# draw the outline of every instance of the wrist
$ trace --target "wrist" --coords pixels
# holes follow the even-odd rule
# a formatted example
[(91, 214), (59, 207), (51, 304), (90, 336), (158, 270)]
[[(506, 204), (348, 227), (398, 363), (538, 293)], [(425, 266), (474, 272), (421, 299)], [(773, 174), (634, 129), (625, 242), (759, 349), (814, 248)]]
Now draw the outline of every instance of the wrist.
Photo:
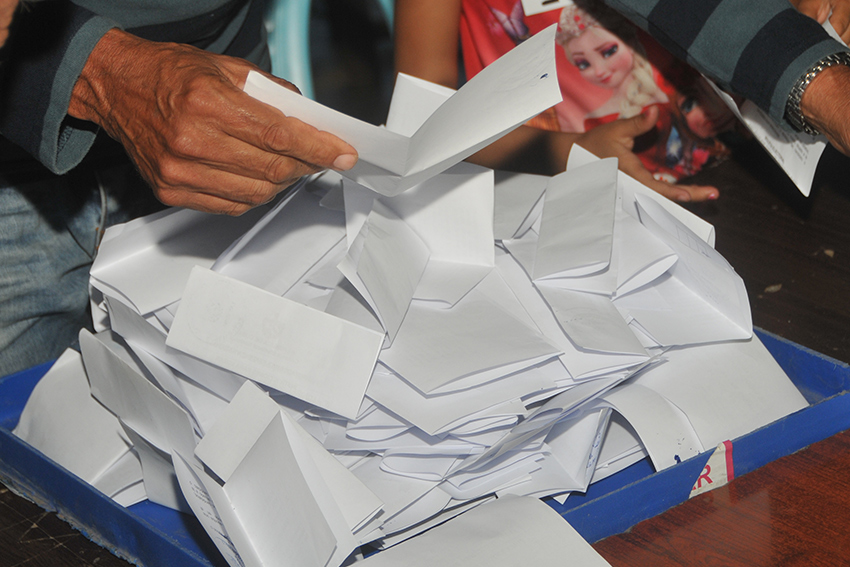
[(845, 80), (850, 74), (850, 53), (838, 52), (822, 59), (810, 68), (797, 82), (790, 93), (786, 105), (785, 118), (796, 130), (816, 135), (824, 131), (835, 106), (835, 95), (845, 92), (842, 86), (847, 84)]
[(134, 43), (141, 40), (121, 30), (113, 28), (102, 37), (90, 54), (76, 82), (72, 91), (68, 109), (68, 115), (103, 126), (103, 122), (110, 111), (109, 85), (121, 72), (123, 54), (129, 52)]

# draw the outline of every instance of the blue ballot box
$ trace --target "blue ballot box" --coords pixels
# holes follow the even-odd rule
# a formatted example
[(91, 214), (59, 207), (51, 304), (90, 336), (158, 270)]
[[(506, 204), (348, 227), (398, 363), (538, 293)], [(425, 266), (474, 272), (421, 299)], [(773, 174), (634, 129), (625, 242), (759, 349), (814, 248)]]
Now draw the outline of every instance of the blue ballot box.
[[(33, 388), (50, 366), (46, 364), (5, 378), (0, 383), (0, 479), (13, 490), (59, 515), (94, 541), (132, 562), (145, 565), (217, 566), (226, 564), (195, 518), (149, 502), (144, 502), (125, 509), (11, 434)], [(808, 401), (808, 407), (740, 438), (732, 440), (734, 471), (736, 477), (850, 427), (850, 366), (763, 331), (756, 331), (762, 341)], [(656, 474), (647, 458), (591, 486), (586, 494), (572, 494), (563, 505), (549, 499), (550, 503), (589, 543), (619, 533), (686, 500), (710, 457), (711, 450)]]

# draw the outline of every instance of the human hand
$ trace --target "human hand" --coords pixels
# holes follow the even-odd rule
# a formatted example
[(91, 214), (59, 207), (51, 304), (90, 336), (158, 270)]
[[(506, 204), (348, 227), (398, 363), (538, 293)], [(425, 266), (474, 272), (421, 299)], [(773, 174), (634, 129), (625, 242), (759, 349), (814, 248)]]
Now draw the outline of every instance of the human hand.
[(800, 109), (806, 121), (826, 136), (832, 145), (841, 152), (850, 157), (850, 67), (842, 65), (837, 65), (826, 68), (818, 74), (805, 90), (800, 105)]
[[(159, 200), (168, 205), (187, 207), (204, 211), (237, 215), (271, 200), (278, 193), (304, 175), (328, 168), (347, 171), (357, 162), (355, 149), (331, 134), (317, 129), (256, 100), (242, 91), (248, 72), (257, 68), (245, 60), (213, 54), (185, 45), (147, 41), (117, 29), (107, 32), (92, 52), (74, 89), (68, 111), (71, 116), (94, 122), (121, 143)], [(290, 89), (298, 90), (284, 80), (274, 79)]]
[(710, 186), (686, 185), (677, 185), (655, 179), (633, 151), (635, 138), (653, 129), (658, 119), (658, 107), (652, 106), (639, 115), (631, 118), (618, 120), (598, 126), (581, 135), (575, 142), (600, 158), (617, 157), (620, 169), (648, 187), (673, 201), (682, 202), (692, 202), (718, 199), (719, 193), (717, 188)]
[(830, 23), (845, 43), (850, 42), (850, 0), (790, 0), (791, 4), (800, 12), (814, 19), (823, 25), (829, 17)]
[(0, 0), (0, 47), (3, 46), (8, 38), (11, 23), (18, 5), (18, 0)]

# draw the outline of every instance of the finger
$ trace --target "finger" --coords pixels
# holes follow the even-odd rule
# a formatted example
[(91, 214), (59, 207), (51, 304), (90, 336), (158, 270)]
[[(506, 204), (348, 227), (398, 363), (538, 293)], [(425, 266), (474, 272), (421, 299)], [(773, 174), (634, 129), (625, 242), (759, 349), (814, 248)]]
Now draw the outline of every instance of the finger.
[(839, 2), (834, 6), (830, 22), (833, 27), (841, 37), (846, 44), (850, 39), (850, 2)]
[(286, 116), (279, 110), (257, 100), (241, 91), (235, 91), (227, 105), (235, 114), (230, 114), (221, 122), (223, 131), (233, 137), (244, 141), (264, 151), (287, 156), (325, 169), (348, 170), (357, 162), (357, 152), (352, 146), (331, 133), (322, 131), (293, 117)]
[(699, 185), (676, 185), (677, 188), (683, 189), (689, 193), (690, 201), (695, 202), (701, 202), (715, 200), (719, 198), (719, 191), (716, 187)]
[(795, 5), (796, 9), (805, 15), (816, 20), (822, 24), (826, 19), (828, 17), (830, 8), (829, 3), (823, 0), (792, 0), (791, 3)]
[(619, 168), (646, 186), (658, 193), (674, 201), (682, 203), (715, 200), (719, 197), (719, 192), (716, 188), (708, 186), (677, 185), (658, 180), (649, 172), (637, 156), (633, 154), (629, 154), (619, 157)]
[[(659, 110), (657, 106), (652, 105), (638, 115), (631, 118), (618, 120), (609, 124), (610, 130), (616, 132), (616, 135), (621, 138), (634, 138), (646, 133), (653, 129), (657, 123)], [(632, 140), (628, 145), (632, 145)]]
[(215, 131), (208, 131), (195, 136), (185, 136), (177, 138), (170, 158), (161, 158), (159, 166), (160, 171), (159, 176), (166, 183), (172, 185), (187, 185), (186, 176), (194, 174), (196, 166), (216, 169), (239, 176), (276, 184), (286, 183), (306, 175), (325, 169), (282, 154), (261, 149), (240, 139), (226, 134), (217, 136)]
[(160, 201), (167, 205), (186, 208), (208, 213), (217, 214), (223, 214), (231, 216), (240, 216), (254, 207), (245, 204), (227, 200), (216, 196), (203, 193), (196, 193), (188, 192), (172, 199), (170, 195), (165, 195), (155, 192), (155, 194)]
[(190, 164), (181, 178), (183, 183), (151, 183), (157, 198), (166, 205), (185, 207), (208, 212), (231, 214), (240, 214), (252, 208), (269, 202), (281, 191), (293, 183), (297, 177), (280, 184), (276, 184), (245, 177), (195, 164)]

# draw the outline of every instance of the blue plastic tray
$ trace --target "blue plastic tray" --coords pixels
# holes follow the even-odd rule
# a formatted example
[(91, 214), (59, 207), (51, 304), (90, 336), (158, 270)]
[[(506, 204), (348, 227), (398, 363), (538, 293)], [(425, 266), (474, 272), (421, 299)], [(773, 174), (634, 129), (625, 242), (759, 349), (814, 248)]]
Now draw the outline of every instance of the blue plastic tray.
[[(0, 480), (15, 491), (60, 516), (91, 539), (119, 556), (139, 565), (222, 566), (226, 564), (195, 518), (148, 502), (123, 509), (11, 433), (33, 388), (50, 366), (45, 364), (0, 380)], [(810, 403), (809, 407), (733, 441), (735, 475), (739, 476), (818, 441), (850, 428), (850, 366), (760, 330), (758, 336)], [(590, 487), (585, 495), (571, 495), (563, 505), (548, 501), (586, 539), (591, 542), (619, 533), (686, 500), (695, 481), (708, 459), (708, 452), (656, 474), (646, 459)]]

